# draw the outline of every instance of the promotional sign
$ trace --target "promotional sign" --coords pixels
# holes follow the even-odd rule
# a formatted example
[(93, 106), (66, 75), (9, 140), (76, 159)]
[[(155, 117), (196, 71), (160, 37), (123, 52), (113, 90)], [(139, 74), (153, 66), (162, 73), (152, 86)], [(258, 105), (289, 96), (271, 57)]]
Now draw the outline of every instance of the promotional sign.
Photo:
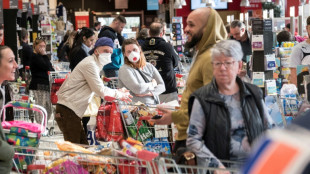
[(75, 12), (75, 24), (76, 30), (83, 27), (89, 27), (89, 12), (85, 11), (87, 12)]
[(18, 7), (18, 2), (19, 4), (18, 0), (3, 0), (3, 4), (2, 2), (3, 5), (3, 9), (17, 9)]
[(147, 10), (159, 10), (159, 7), (158, 0), (147, 0)]

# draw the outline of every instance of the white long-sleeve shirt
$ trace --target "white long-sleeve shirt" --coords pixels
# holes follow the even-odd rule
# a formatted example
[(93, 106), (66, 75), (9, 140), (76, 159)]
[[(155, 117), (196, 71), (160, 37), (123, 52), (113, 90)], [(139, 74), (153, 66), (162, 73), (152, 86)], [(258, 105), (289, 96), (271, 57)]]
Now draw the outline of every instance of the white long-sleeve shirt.
[(58, 97), (58, 103), (67, 107), (74, 111), (78, 116), (82, 118), (86, 110), (91, 97), (93, 92), (102, 98), (106, 96), (112, 96), (112, 97), (121, 95), (119, 91), (104, 86), (103, 82), (99, 75), (103, 65), (101, 65), (95, 55), (91, 55), (82, 60), (74, 69), (67, 79), (66, 79), (57, 93)]

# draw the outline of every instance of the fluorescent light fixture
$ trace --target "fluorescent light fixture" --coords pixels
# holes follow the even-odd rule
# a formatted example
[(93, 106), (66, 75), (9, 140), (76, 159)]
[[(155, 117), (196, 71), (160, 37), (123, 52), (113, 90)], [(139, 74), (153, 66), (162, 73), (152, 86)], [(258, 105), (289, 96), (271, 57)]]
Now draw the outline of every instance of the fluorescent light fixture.
[(232, 22), (230, 21), (231, 19), (229, 15), (227, 17), (227, 23), (228, 23)]
[(244, 16), (246, 22), (247, 20), (248, 22), (249, 15), (247, 11), (245, 14), (244, 12), (245, 18)]
[(299, 16), (303, 16), (303, 6), (302, 5), (298, 7)]
[(234, 1), (232, 0), (221, 0), (221, 2), (226, 2), (230, 3)]
[(240, 13), (239, 19), (242, 23), (244, 20), (244, 14), (242, 13)]
[(181, 6), (180, 0), (175, 0), (174, 7), (176, 9), (182, 9), (182, 4)]
[(249, 7), (250, 5), (250, 4), (249, 0), (241, 0), (240, 6), (245, 7)]
[(186, 6), (187, 5), (186, 0), (181, 0), (181, 4), (182, 6)]
[(290, 17), (295, 17), (295, 6), (291, 6), (290, 9)]

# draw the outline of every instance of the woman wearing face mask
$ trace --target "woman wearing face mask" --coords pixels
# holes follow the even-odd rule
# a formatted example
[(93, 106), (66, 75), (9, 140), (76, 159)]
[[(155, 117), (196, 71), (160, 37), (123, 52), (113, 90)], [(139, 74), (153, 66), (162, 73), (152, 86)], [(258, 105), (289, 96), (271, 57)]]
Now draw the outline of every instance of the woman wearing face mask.
[(93, 30), (85, 27), (82, 28), (82, 29), (75, 37), (74, 43), (70, 53), (69, 56), (70, 68), (72, 72), (75, 67), (76, 67), (78, 63), (84, 59), (86, 57), (90, 55), (89, 52), (91, 48), (94, 44), (95, 40), (95, 34)]
[[(47, 111), (48, 116), (47, 121), (48, 121), (51, 115), (51, 104), (50, 95), (49, 80), (48, 71), (54, 71), (54, 70), (51, 63), (49, 58), (46, 54), (46, 44), (44, 39), (42, 38), (37, 38), (34, 42), (33, 46), (34, 48), (34, 52), (32, 55), (30, 66), (32, 77), (29, 87), (30, 91), (34, 95), (35, 103), (44, 107)], [(42, 120), (42, 116), (37, 112), (33, 114), (35, 114), (35, 118), (36, 122), (40, 124)]]
[(124, 89), (118, 90), (109, 88), (104, 86), (103, 82), (99, 74), (103, 67), (105, 65), (111, 62), (111, 55), (113, 51), (113, 42), (111, 38), (103, 37), (98, 39), (96, 43), (94, 48), (90, 52), (91, 56), (89, 56), (82, 60), (75, 68), (70, 75), (64, 82), (58, 92), (58, 102), (56, 106), (56, 114), (55, 118), (60, 129), (63, 133), (65, 140), (73, 143), (84, 144), (88, 144), (86, 135), (83, 127), (81, 124), (81, 120), (87, 108), (89, 103), (93, 96), (95, 94), (103, 98), (107, 96), (126, 101), (132, 101), (129, 99), (133, 96), (130, 96), (128, 90)]
[(125, 87), (130, 90), (130, 91), (133, 96), (133, 101), (136, 102), (140, 101), (146, 104), (159, 104), (160, 102), (158, 96), (165, 91), (165, 86), (163, 80), (161, 76), (155, 67), (151, 64), (146, 62), (144, 55), (138, 43), (135, 39), (128, 39), (123, 42), (122, 50), (124, 57), (125, 64), (120, 68), (119, 75), (119, 87)]
[[(18, 66), (15, 60), (15, 58), (14, 54), (10, 48), (6, 46), (0, 46), (0, 86), (4, 81), (9, 80), (14, 80), (15, 78), (15, 72)], [(14, 149), (8, 144), (4, 135), (3, 130), (1, 124), (2, 119), (1, 118), (0, 125), (0, 173), (3, 174), (9, 174), (12, 168), (12, 161), (14, 154)], [(2, 116), (2, 109), (5, 103), (4, 101), (5, 91), (3, 88), (0, 88), (0, 97), (2, 101), (0, 103), (1, 112), (0, 113)]]

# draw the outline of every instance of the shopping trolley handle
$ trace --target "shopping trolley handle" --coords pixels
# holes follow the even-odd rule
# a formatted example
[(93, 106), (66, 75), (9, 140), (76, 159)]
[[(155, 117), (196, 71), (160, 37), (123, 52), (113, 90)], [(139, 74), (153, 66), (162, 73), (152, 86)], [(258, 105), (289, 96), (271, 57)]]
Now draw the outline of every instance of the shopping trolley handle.
[(33, 108), (33, 104), (23, 102), (13, 101), (11, 103), (13, 107), (20, 108), (32, 109)]

